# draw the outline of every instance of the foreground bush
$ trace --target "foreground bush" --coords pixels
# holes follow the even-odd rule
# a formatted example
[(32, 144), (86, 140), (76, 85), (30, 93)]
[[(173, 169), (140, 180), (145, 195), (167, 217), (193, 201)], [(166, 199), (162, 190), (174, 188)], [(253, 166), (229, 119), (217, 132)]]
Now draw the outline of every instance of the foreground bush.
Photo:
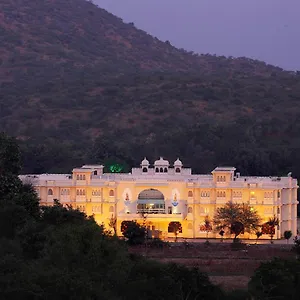
[(258, 269), (256, 270), (249, 283), (249, 291), (253, 297), (253, 299), (285, 299), (294, 300), (299, 299), (300, 291), (300, 263), (295, 260), (284, 260), (276, 258), (271, 261), (266, 263), (262, 263)]

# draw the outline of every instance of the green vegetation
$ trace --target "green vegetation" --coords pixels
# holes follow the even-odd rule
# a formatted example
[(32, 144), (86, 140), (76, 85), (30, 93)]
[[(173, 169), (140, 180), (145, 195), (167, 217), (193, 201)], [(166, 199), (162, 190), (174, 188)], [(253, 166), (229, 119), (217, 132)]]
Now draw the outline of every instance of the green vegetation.
[(218, 230), (229, 229), (231, 234), (234, 234), (234, 241), (241, 233), (242, 235), (245, 231), (249, 233), (256, 232), (260, 225), (261, 220), (256, 210), (255, 210), (247, 204), (240, 204), (231, 202), (227, 202), (224, 207), (217, 208), (213, 221), (216, 229)]
[[(39, 207), (38, 197), (30, 185), (21, 184), (16, 173), (17, 160), (13, 167), (0, 174), (0, 226), (0, 298), (5, 300), (16, 299), (128, 299), (134, 298), (139, 299), (220, 299), (224, 297), (223, 292), (217, 287), (210, 283), (208, 276), (195, 268), (191, 269), (175, 264), (164, 264), (148, 260), (129, 253), (124, 243), (114, 236), (109, 235), (102, 226), (97, 225), (93, 218), (87, 216), (78, 210), (74, 210), (70, 207), (64, 208), (57, 200), (52, 207)], [(0, 153), (6, 153), (0, 160), (0, 165), (19, 155), (16, 142), (1, 135)]]
[(300, 263), (293, 260), (292, 261), (277, 259), (276, 258), (270, 262), (262, 263), (260, 267), (256, 270), (249, 283), (249, 290), (253, 297), (255, 297), (251, 299), (289, 299), (293, 300), (299, 299), (300, 287)]
[(290, 231), (284, 231), (284, 237), (286, 240), (288, 244), (289, 239), (292, 237), (292, 232)]
[(300, 177), (300, 147), (299, 122), (300, 76), (255, 60), (244, 58), (231, 58), (192, 54), (157, 39), (84, 0), (29, 1), (21, 0), (1, 0), (0, 5), (1, 56), (0, 63), (0, 129), (18, 138), (22, 151), (23, 173), (68, 172), (74, 167), (87, 163), (104, 163), (108, 172), (111, 165), (122, 165), (122, 172), (127, 172), (130, 167), (138, 165), (145, 155), (152, 161), (162, 155), (173, 161), (179, 156), (186, 166), (191, 166), (195, 172), (208, 173), (217, 165), (234, 165), (244, 175), (285, 175), (291, 171), (295, 177)]
[[(0, 146), (0, 166), (6, 166), (5, 171), (1, 168), (0, 180), (0, 299), (7, 299), (133, 299), (197, 299), (252, 299), (256, 300), (279, 299), (298, 299), (300, 290), (299, 273), (299, 264), (296, 260), (290, 261), (278, 259), (260, 265), (249, 282), (249, 291), (233, 291), (227, 294), (211, 283), (207, 274), (202, 272), (196, 267), (189, 268), (173, 263), (162, 263), (129, 253), (126, 244), (97, 224), (92, 217), (88, 217), (83, 213), (70, 207), (65, 208), (57, 201), (50, 207), (40, 207), (38, 197), (30, 184), (22, 183), (18, 177), (20, 154), (16, 140), (2, 134)], [(124, 234), (133, 246), (145, 242), (145, 228), (129, 220), (122, 225)], [(169, 245), (157, 239), (150, 242), (148, 246), (162, 249)], [(299, 243), (296, 238), (294, 248), (295, 253), (299, 253)], [(111, 218), (111, 228), (115, 226), (114, 218)], [(236, 250), (243, 249), (237, 243)], [(184, 251), (187, 251), (187, 244)]]

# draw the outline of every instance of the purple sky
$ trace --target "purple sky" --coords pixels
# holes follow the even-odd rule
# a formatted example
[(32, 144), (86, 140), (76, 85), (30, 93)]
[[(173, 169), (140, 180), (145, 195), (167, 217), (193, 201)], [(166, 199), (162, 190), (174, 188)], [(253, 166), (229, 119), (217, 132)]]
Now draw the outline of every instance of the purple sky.
[(137, 27), (164, 41), (169, 40), (174, 46), (200, 53), (206, 53), (229, 56), (245, 56), (265, 61), (289, 70), (300, 70), (300, 0), (92, 0), (96, 4), (121, 18), (126, 22), (134, 22)]

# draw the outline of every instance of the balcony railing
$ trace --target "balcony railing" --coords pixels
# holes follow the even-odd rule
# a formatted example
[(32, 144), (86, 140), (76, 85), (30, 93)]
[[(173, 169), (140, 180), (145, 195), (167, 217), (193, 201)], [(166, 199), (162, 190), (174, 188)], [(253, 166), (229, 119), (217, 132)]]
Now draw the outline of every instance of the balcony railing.
[(156, 208), (150, 209), (152, 208), (147, 209), (145, 208), (141, 208), (139, 209), (138, 207), (137, 212), (139, 214), (165, 214), (166, 212), (164, 208)]

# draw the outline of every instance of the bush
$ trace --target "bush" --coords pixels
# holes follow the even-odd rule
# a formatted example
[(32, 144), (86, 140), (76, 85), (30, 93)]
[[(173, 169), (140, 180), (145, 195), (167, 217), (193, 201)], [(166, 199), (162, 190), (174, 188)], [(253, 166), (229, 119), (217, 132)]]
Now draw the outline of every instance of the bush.
[(146, 233), (146, 229), (135, 221), (128, 221), (130, 222), (126, 222), (126, 226), (124, 226), (122, 232), (124, 236), (127, 240), (128, 244), (133, 245), (139, 245), (144, 244), (145, 240)]
[(296, 261), (292, 260), (284, 260), (276, 258), (269, 262), (262, 263), (258, 269), (256, 270), (249, 283), (248, 287), (250, 292), (254, 299), (299, 299), (300, 285), (300, 263)]

